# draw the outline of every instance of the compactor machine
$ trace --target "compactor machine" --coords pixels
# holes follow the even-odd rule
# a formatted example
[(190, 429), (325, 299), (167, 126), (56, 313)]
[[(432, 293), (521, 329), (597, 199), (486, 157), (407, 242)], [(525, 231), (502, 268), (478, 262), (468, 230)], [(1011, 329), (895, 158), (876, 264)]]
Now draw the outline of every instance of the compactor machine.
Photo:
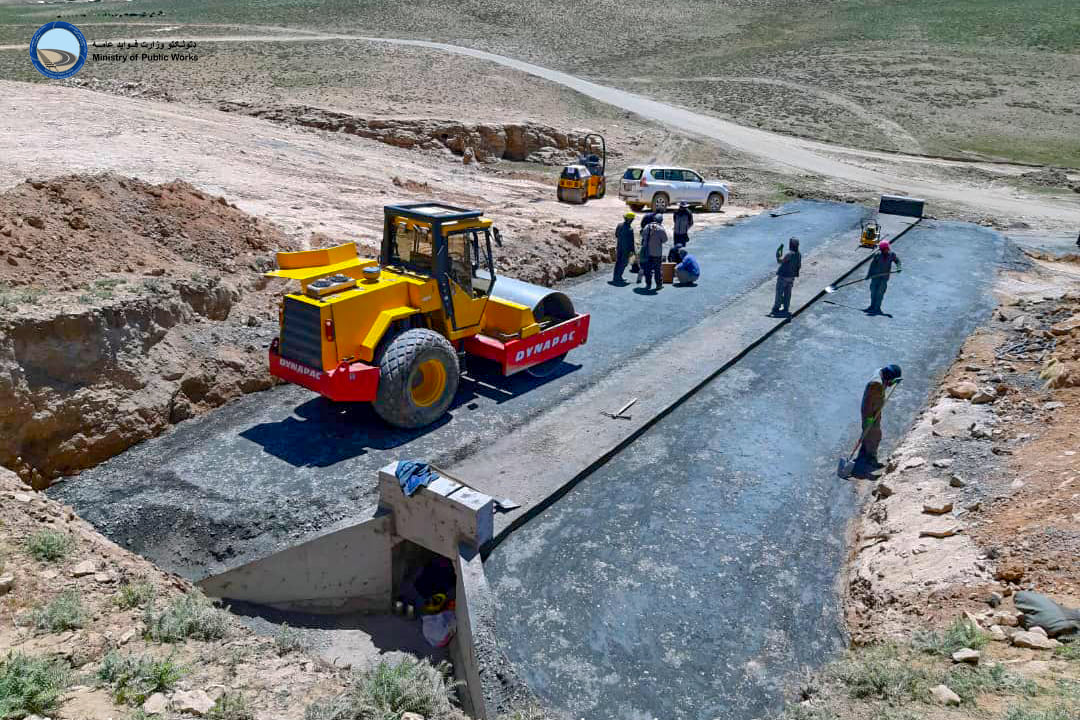
[(874, 249), (876, 249), (882, 238), (881, 233), (881, 225), (875, 220), (861, 223), (860, 247)]
[(586, 135), (584, 142), (585, 151), (579, 158), (577, 164), (564, 166), (560, 175), (557, 188), (557, 199), (561, 202), (584, 204), (589, 199), (605, 197), (606, 189), (606, 142), (603, 136), (594, 133)]
[(471, 355), (496, 363), (505, 376), (524, 370), (539, 377), (553, 373), (569, 351), (587, 342), (590, 315), (576, 313), (570, 298), (560, 292), (505, 277), (496, 277), (491, 244), (501, 245), (501, 234), (481, 212), (438, 203), (386, 205), (380, 258), (361, 259), (353, 242), (320, 250), (277, 253), (277, 269), (266, 275), (299, 280), (301, 290), (284, 296), (280, 313), (280, 333), (269, 348), (269, 366), (272, 375), (313, 390), (334, 401), (370, 401), (378, 415), (390, 424), (406, 428), (422, 427), (439, 419), (450, 407), (458, 387), (464, 357)]

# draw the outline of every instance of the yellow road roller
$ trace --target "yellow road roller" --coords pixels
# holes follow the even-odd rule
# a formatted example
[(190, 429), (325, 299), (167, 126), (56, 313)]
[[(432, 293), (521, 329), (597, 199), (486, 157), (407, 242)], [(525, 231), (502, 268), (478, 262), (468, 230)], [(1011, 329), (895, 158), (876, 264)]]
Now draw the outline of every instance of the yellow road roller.
[(557, 189), (557, 199), (561, 202), (584, 204), (589, 199), (605, 197), (606, 191), (606, 142), (602, 135), (591, 133), (584, 138), (585, 151), (579, 158), (577, 164), (564, 166), (560, 174)]
[(523, 370), (540, 377), (552, 374), (569, 351), (587, 342), (590, 315), (575, 312), (571, 299), (562, 292), (495, 275), (492, 242), (501, 247), (501, 233), (482, 212), (434, 202), (384, 206), (384, 229), (379, 259), (359, 257), (354, 242), (324, 249), (276, 253), (277, 268), (266, 275), (297, 280), (301, 291), (285, 294), (280, 311), (280, 332), (268, 350), (270, 374), (314, 391), (334, 401), (368, 401), (387, 423), (404, 428), (419, 428), (438, 420), (450, 407), (458, 387), (463, 361), (469, 354), (496, 363), (506, 376)]

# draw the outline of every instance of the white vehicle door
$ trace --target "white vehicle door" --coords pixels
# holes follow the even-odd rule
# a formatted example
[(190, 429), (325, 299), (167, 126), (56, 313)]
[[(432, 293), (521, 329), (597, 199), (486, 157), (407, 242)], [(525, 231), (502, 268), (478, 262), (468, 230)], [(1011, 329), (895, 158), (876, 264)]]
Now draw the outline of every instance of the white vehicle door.
[(680, 199), (690, 203), (704, 204), (708, 194), (706, 190), (703, 178), (695, 172), (690, 170), (683, 170), (683, 184), (685, 197)]
[(670, 180), (672, 170), (660, 168), (656, 168), (649, 171), (650, 177), (649, 184), (655, 187), (656, 191), (662, 191), (666, 193), (671, 201), (675, 201), (673, 184)]

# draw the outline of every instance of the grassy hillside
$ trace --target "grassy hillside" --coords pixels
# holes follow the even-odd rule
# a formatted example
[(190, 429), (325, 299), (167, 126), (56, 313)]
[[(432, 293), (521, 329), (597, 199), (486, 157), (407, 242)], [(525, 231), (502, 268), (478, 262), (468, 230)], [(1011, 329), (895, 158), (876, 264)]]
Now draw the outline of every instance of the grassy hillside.
[(449, 5), (439, 0), (233, 0), (136, 0), (85, 5), (0, 5), (0, 42), (24, 41), (35, 25), (60, 15), (76, 23), (127, 22), (260, 24), (450, 41), (493, 50), (579, 73), (760, 127), (859, 146), (935, 154), (976, 156), (1080, 167), (1080, 4), (1074, 0), (831, 0), (669, 0), (659, 5), (641, 0), (463, 0)]

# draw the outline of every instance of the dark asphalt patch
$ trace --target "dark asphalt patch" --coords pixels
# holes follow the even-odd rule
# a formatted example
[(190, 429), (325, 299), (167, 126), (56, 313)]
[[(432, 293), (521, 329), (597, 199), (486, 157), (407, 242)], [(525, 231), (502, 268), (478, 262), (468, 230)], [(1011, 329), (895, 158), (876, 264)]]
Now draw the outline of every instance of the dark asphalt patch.
[(692, 235), (691, 249), (704, 267), (699, 288), (639, 297), (628, 288), (609, 287), (610, 268), (563, 285), (579, 310), (593, 314), (588, 345), (574, 352), (555, 375), (540, 381), (523, 374), (507, 379), (479, 372), (473, 380), (464, 381), (448, 418), (422, 431), (400, 431), (381, 424), (367, 405), (332, 404), (305, 390), (291, 386), (249, 396), (184, 424), (54, 488), (50, 494), (68, 503), (107, 536), (172, 571), (197, 580), (282, 548), (374, 502), (376, 469), (396, 459), (427, 459), (449, 466), (561, 402), (570, 401), (582, 389), (617, 371), (622, 364), (726, 307), (775, 273), (774, 247), (795, 234), (807, 254), (857, 226), (869, 211), (857, 205), (801, 201), (784, 207), (801, 211), (781, 218), (762, 216)]
[[(885, 450), (913, 420), (965, 338), (992, 309), (989, 289), (1004, 249), (999, 235), (970, 225), (931, 223), (911, 230), (897, 246), (905, 272), (891, 281), (883, 306), (894, 318), (844, 311), (819, 302), (643, 436), (559, 502), (504, 541), (488, 560), (486, 571), (498, 598), (497, 627), (501, 646), (533, 689), (557, 709), (592, 720), (658, 717), (667, 720), (759, 717), (780, 705), (782, 684), (803, 666), (817, 664), (844, 644), (835, 588), (845, 551), (844, 532), (855, 502), (852, 485), (835, 477), (836, 457), (856, 440), (861, 389), (877, 367), (894, 362), (904, 366), (905, 381), (884, 414)], [(857, 285), (835, 294), (855, 306), (867, 303), (868, 289)]]

